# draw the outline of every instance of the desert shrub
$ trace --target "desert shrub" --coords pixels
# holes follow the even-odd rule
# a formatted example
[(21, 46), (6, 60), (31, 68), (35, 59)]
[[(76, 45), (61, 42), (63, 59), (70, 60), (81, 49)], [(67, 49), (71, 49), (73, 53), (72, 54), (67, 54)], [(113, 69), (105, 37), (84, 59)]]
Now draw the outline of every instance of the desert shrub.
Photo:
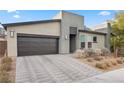
[(119, 58), (116, 60), (118, 64), (122, 64), (124, 62)]
[(8, 57), (4, 57), (6, 58), (3, 58), (1, 63), (0, 70), (3, 71), (10, 71), (12, 68), (12, 59)]
[(85, 52), (87, 56), (87, 57), (94, 56), (95, 56), (95, 53), (93, 49), (86, 49)]
[(8, 75), (10, 74), (5, 71), (1, 71), (0, 74), (0, 83), (11, 83), (11, 81), (9, 77), (11, 77)]
[(7, 64), (3, 63), (5, 64), (1, 64), (0, 69), (2, 71), (11, 71), (12, 68), (11, 63), (5, 63)]
[(120, 56), (124, 57), (124, 48), (123, 47), (119, 49), (118, 52), (118, 56)]
[(110, 51), (106, 48), (104, 48), (102, 49), (101, 50), (102, 55), (101, 53), (102, 56), (106, 56), (110, 55)]
[(124, 57), (121, 57), (120, 59), (124, 64)]
[(124, 63), (123, 62), (121, 59), (117, 59), (117, 63), (120, 64)]
[(77, 52), (74, 53), (74, 55), (76, 58), (81, 58), (82, 56), (82, 51), (83, 50), (79, 49), (75, 51)]
[(124, 57), (122, 61), (124, 64)]
[(92, 58), (88, 58), (87, 61), (89, 62), (93, 62), (93, 59)]
[(111, 61), (111, 64), (115, 66), (116, 64), (117, 66), (117, 62), (115, 61)]
[(6, 58), (3, 58), (1, 63), (3, 64), (6, 63), (12, 63), (12, 58), (8, 57), (4, 57)]
[(96, 63), (96, 67), (100, 69), (107, 69), (107, 67), (105, 63)]
[(103, 58), (99, 56), (95, 56), (94, 59), (94, 60), (99, 61), (101, 61)]
[(111, 67), (111, 63), (109, 62), (105, 62), (105, 63), (107, 67)]
[(75, 57), (78, 58), (83, 58), (87, 57), (87, 55), (84, 49), (82, 50), (83, 49), (80, 49), (76, 50), (76, 52), (74, 54)]
[(94, 49), (95, 54), (96, 56), (100, 56), (102, 53), (101, 49)]
[(86, 54), (85, 49), (83, 49), (82, 52), (82, 56), (83, 58), (87, 57), (87, 52)]

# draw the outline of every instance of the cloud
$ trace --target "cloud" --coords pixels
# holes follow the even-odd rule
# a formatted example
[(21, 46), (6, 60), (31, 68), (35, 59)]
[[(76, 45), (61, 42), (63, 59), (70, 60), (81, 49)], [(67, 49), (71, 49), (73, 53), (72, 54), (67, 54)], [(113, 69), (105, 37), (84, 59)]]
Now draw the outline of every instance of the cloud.
[(107, 11), (102, 11), (97, 15), (106, 16), (111, 15), (111, 12)]
[(16, 18), (20, 18), (20, 15), (17, 15), (17, 14), (12, 17)]
[(16, 10), (7, 10), (8, 13), (16, 12)]
[(8, 13), (19, 13), (19, 11), (15, 10), (7, 10)]

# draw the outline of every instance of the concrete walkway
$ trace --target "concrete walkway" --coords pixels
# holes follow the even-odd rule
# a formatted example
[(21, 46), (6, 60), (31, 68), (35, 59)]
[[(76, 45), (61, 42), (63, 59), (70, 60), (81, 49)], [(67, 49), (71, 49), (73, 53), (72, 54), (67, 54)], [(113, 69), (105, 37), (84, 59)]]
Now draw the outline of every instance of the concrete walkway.
[(121, 69), (120, 69), (112, 71), (102, 74), (91, 77), (80, 81), (78, 81), (78, 82), (82, 83), (80, 82), (85, 83), (83, 82), (88, 83), (124, 83), (124, 68), (123, 68)]
[(61, 83), (68, 82), (75, 82), (80, 81), (86, 78), (91, 77), (95, 75), (101, 74), (103, 72), (98, 71), (95, 69), (85, 64), (81, 63), (70, 55), (43, 55), (41, 56), (35, 56), (19, 57), (17, 58), (16, 69), (16, 82), (20, 83), (24, 83), (28, 82), (33, 83), (39, 82), (50, 83), (54, 82), (53, 83), (57, 82)]

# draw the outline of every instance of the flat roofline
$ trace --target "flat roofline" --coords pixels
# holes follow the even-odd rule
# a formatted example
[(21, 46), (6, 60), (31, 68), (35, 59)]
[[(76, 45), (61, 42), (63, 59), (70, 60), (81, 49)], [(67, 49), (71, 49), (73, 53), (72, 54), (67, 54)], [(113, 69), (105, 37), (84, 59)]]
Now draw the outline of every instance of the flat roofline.
[(5, 27), (9, 26), (13, 26), (26, 25), (32, 24), (45, 23), (56, 22), (60, 22), (62, 20), (60, 19), (53, 19), (49, 20), (44, 20), (32, 21), (23, 22), (11, 23), (1, 24)]
[(65, 11), (65, 13), (69, 13), (75, 15), (82, 17), (84, 17), (84, 15), (76, 14), (78, 13), (71, 12), (64, 10), (60, 10), (64, 13)]
[(83, 30), (79, 30), (79, 32), (87, 33), (92, 34), (105, 35), (107, 34), (105, 33), (97, 32), (93, 31)]

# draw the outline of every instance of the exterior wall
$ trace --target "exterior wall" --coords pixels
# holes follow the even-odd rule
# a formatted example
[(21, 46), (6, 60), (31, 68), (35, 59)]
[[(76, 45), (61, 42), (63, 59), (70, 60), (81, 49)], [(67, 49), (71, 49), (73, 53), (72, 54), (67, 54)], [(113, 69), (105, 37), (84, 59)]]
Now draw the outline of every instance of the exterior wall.
[(6, 39), (5, 38), (1, 38), (0, 36), (0, 41), (6, 41)]
[(52, 19), (62, 19), (62, 11), (60, 12), (53, 17)]
[(70, 34), (70, 27), (77, 27), (77, 31), (76, 42), (76, 49), (80, 48), (79, 47), (79, 40), (78, 29), (83, 29), (84, 27), (84, 17), (82, 16), (80, 16), (76, 14), (66, 12), (62, 11), (61, 14), (62, 17), (60, 18), (62, 18), (61, 23), (61, 31), (60, 36), (60, 40), (59, 44), (60, 42), (59, 46), (60, 45), (59, 49), (60, 53), (69, 53), (70, 51), (69, 46), (70, 48), (70, 36), (69, 38)]
[(105, 33), (107, 34), (105, 38), (105, 47), (109, 49), (110, 51), (110, 43), (111, 31), (111, 24), (109, 22), (105, 22), (107, 23), (103, 23), (105, 24), (100, 27), (95, 29), (96, 32), (100, 32)]
[[(92, 48), (94, 49), (99, 48), (100, 49), (105, 48), (105, 35), (92, 34), (80, 32), (79, 34), (80, 38), (79, 36), (80, 39), (81, 35), (84, 35), (85, 36), (85, 40), (86, 44), (85, 42), (86, 46), (85, 48), (87, 49), (88, 48), (88, 44), (86, 43), (91, 42), (93, 42), (93, 36), (96, 36), (97, 38), (97, 43), (92, 43)], [(81, 39), (80, 41), (80, 49), (81, 47)]]
[(98, 32), (105, 33), (109, 32), (107, 31), (107, 27), (103, 28), (97, 29), (94, 31)]
[[(37, 24), (25, 25), (17, 26), (13, 26), (7, 27), (8, 34), (7, 39), (7, 44), (8, 42), (7, 46), (8, 52), (8, 56), (17, 56), (17, 33), (33, 34), (43, 35), (47, 35), (60, 36), (60, 22), (52, 22), (50, 23), (43, 23), (39, 24), (41, 23)], [(10, 37), (10, 32), (8, 31), (14, 31), (15, 33), (14, 34), (14, 38)]]

